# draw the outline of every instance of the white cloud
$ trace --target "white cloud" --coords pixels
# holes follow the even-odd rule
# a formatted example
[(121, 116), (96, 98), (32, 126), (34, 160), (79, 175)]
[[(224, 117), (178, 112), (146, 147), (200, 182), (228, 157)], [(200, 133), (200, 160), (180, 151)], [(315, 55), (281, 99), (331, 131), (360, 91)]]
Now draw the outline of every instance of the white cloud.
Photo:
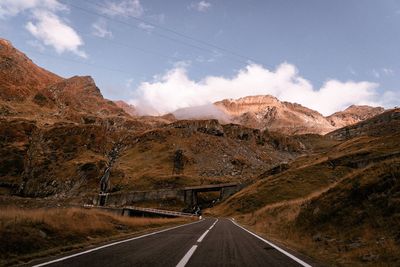
[(42, 50), (44, 49), (43, 44), (54, 48), (59, 54), (67, 51), (72, 52), (81, 57), (87, 58), (86, 54), (80, 47), (84, 45), (81, 38), (74, 29), (70, 26), (61, 18), (56, 13), (63, 11), (68, 12), (69, 10), (66, 6), (60, 3), (56, 0), (0, 0), (0, 19), (6, 19), (15, 16), (23, 12), (28, 12), (30, 20), (25, 24), (25, 28), (37, 39), (28, 41), (28, 44)]
[(38, 8), (52, 11), (69, 10), (65, 5), (61, 4), (55, 0), (0, 0), (0, 18), (4, 19), (10, 17), (18, 15), (19, 13), (27, 10), (38, 9)]
[(372, 71), (371, 72), (374, 77), (378, 79), (384, 75), (389, 76), (391, 76), (395, 74), (394, 70), (390, 68), (384, 67), (385, 68), (377, 69), (372, 69)]
[(228, 98), (238, 98), (251, 95), (272, 95), (283, 101), (295, 102), (316, 110), (323, 114), (328, 115), (354, 104), (361, 104), (376, 105), (385, 104), (383, 98), (377, 94), (378, 84), (364, 81), (360, 82), (329, 80), (320, 89), (314, 89), (311, 83), (299, 75), (295, 66), (284, 62), (274, 70), (269, 70), (259, 65), (252, 64), (241, 70), (232, 78), (209, 76), (197, 82), (190, 79), (187, 74), (187, 65), (177, 65), (162, 76), (155, 76), (154, 81), (141, 83), (135, 91), (130, 103), (138, 107), (140, 113), (154, 115), (167, 113), (182, 108), (207, 105), (216, 101)]
[(107, 29), (107, 23), (104, 19), (100, 19), (98, 20), (92, 24), (92, 34), (95, 36), (103, 38), (112, 38), (113, 36), (111, 31)]
[(213, 54), (211, 56), (207, 57), (205, 57), (201, 55), (197, 56), (195, 60), (197, 61), (195, 62), (204, 63), (210, 63), (214, 62), (223, 55), (221, 53), (217, 51), (213, 51)]
[(376, 78), (380, 78), (380, 72), (374, 69), (371, 71), (373, 76)]
[(112, 16), (121, 16), (126, 17), (130, 16), (139, 17), (143, 15), (144, 11), (144, 9), (141, 4), (139, 0), (121, 0), (123, 1), (118, 1), (116, 2), (112, 1), (108, 1), (105, 3), (105, 7), (100, 9), (100, 11), (104, 14), (106, 14)]
[(166, 17), (164, 13), (160, 13), (162, 14), (155, 14), (146, 16), (152, 20), (156, 21), (160, 24), (164, 24), (165, 22)]
[(387, 75), (393, 75), (394, 74), (394, 70), (390, 68), (382, 68), (382, 72)]
[(151, 32), (155, 27), (149, 24), (142, 22), (138, 24), (138, 26), (139, 28), (144, 30), (148, 32)]
[(75, 31), (74, 29), (69, 26), (56, 15), (53, 13), (43, 10), (37, 10), (33, 12), (35, 22), (29, 21), (26, 25), (26, 29), (34, 36), (48, 46), (52, 46), (56, 51), (58, 53), (62, 53), (66, 51), (72, 52), (81, 57), (86, 58), (87, 56), (84, 51), (80, 50), (80, 46), (82, 46), (83, 42), (79, 35)]
[(198, 11), (200, 12), (204, 12), (208, 10), (212, 6), (210, 2), (203, 1), (199, 1), (201, 2), (191, 3), (188, 7), (189, 9), (193, 9)]
[(130, 88), (132, 85), (134, 81), (134, 79), (132, 78), (130, 78), (125, 81), (125, 86), (126, 88)]

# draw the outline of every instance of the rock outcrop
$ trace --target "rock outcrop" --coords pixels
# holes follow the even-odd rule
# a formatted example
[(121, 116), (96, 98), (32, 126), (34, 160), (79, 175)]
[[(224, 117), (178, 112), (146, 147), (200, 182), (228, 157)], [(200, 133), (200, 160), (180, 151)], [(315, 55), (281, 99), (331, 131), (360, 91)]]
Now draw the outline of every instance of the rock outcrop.
[(320, 134), (322, 135), (342, 127), (362, 121), (384, 112), (384, 109), (380, 107), (358, 106), (352, 106), (343, 111), (335, 113), (330, 116), (326, 117), (318, 112), (305, 107), (300, 104), (280, 101), (275, 97), (268, 95), (260, 95), (258, 96), (249, 96), (237, 99), (227, 99), (216, 102), (212, 105), (207, 105), (180, 109), (172, 113), (179, 119), (198, 119), (202, 120), (207, 119), (216, 119), (221, 123), (236, 123), (247, 127), (278, 132), (291, 135), (308, 134)]
[(384, 112), (384, 108), (380, 107), (373, 107), (365, 105), (361, 106), (353, 105), (343, 111), (337, 112), (327, 117), (328, 121), (330, 122), (332, 126), (341, 128), (353, 124), (371, 118)]
[(114, 101), (114, 102), (118, 107), (122, 109), (128, 114), (132, 116), (136, 116), (138, 115), (136, 110), (134, 106), (125, 102), (126, 101), (119, 100), (118, 101)]
[(314, 133), (323, 134), (335, 129), (325, 118), (323, 115), (315, 111), (294, 103), (282, 102), (272, 96), (267, 95), (265, 96), (250, 96), (234, 100), (230, 99), (216, 102), (215, 105), (230, 116), (232, 122), (247, 126), (251, 128), (266, 129), (273, 131), (278, 131), (287, 134), (297, 134)]
[(49, 85), (58, 82), (63, 79), (55, 74), (54, 74), (35, 65), (26, 55), (14, 48), (9, 41), (0, 38), (0, 99), (8, 101), (22, 101), (36, 93), (40, 90)]

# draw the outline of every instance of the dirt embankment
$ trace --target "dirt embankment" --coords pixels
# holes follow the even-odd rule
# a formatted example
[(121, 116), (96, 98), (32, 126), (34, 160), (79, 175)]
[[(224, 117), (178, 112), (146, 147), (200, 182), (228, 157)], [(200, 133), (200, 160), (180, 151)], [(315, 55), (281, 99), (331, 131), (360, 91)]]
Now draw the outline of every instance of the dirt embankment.
[(175, 218), (170, 219), (162, 218), (145, 218), (125, 217), (102, 211), (76, 208), (29, 209), (23, 209), (14, 207), (2, 208), (0, 215), (0, 266), (24, 263), (34, 259), (64, 252), (88, 247), (94, 244), (97, 244), (161, 228), (184, 223), (189, 222), (190, 219)]

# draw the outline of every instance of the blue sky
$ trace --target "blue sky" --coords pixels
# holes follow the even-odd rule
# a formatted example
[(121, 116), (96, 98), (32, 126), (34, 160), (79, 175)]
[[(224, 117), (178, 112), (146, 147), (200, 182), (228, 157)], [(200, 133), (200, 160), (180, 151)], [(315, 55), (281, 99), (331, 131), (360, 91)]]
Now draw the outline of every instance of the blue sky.
[(39, 65), (64, 77), (76, 75), (92, 75), (105, 97), (112, 99), (123, 99), (140, 107), (143, 113), (158, 114), (172, 111), (177, 108), (204, 104), (224, 98), (234, 98), (252, 94), (272, 94), (283, 100), (297, 102), (326, 114), (342, 109), (351, 104), (367, 104), (391, 107), (400, 104), (400, 2), (395, 0), (343, 0), (335, 1), (313, 0), (282, 0), (278, 1), (258, 0), (169, 0), (115, 0), (109, 1), (81, 0), (0, 0), (0, 36), (9, 40)]

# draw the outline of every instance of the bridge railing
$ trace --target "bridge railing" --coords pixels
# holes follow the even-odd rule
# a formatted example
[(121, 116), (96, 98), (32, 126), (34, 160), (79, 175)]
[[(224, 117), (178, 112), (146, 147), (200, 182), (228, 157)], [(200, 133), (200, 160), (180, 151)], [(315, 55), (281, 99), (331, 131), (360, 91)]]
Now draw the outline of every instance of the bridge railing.
[(151, 208), (147, 208), (132, 206), (124, 206), (123, 209), (133, 210), (137, 211), (141, 211), (160, 214), (166, 215), (170, 215), (184, 217), (196, 217), (199, 216), (191, 213), (187, 213), (175, 211), (163, 210)]

